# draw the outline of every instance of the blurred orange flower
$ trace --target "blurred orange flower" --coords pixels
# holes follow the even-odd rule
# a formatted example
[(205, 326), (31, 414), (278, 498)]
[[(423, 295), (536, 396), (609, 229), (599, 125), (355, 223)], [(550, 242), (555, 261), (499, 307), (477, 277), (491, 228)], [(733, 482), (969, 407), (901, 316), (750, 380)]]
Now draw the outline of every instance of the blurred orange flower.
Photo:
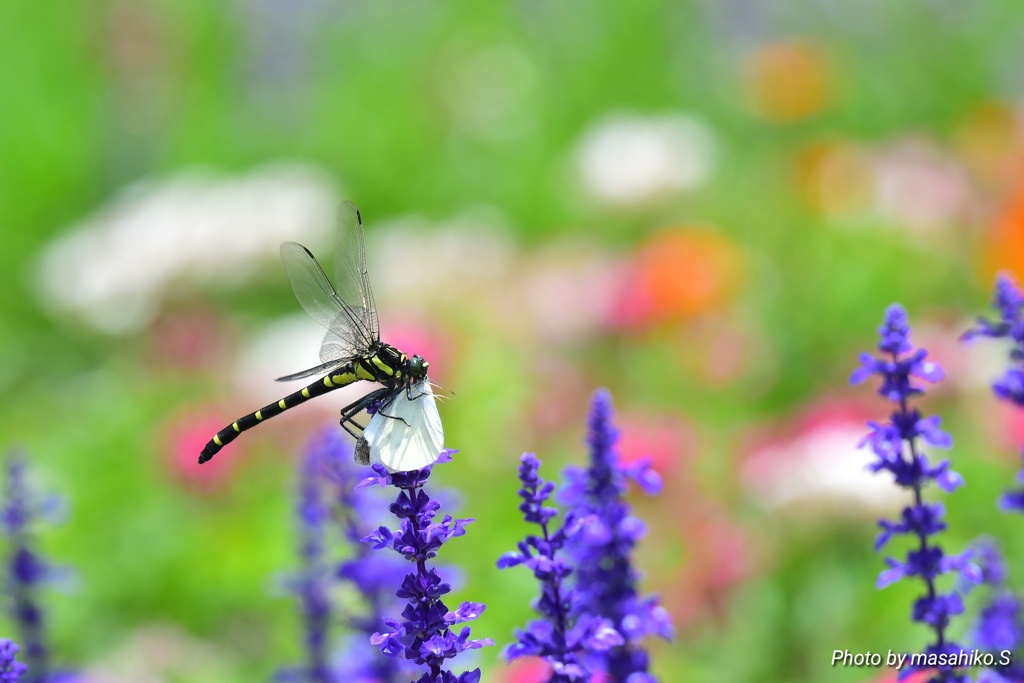
[(819, 111), (826, 105), (829, 98), (829, 83), (831, 74), (823, 54), (815, 45), (801, 41), (765, 45), (754, 51), (748, 58), (745, 71), (746, 85), (752, 105), (760, 116), (773, 123), (785, 123), (803, 119)]
[(739, 283), (742, 271), (742, 260), (737, 246), (724, 236), (704, 228), (681, 227), (654, 233), (640, 248), (622, 281), (623, 287), (611, 313), (612, 326), (637, 327), (675, 321), (712, 311), (731, 298)]
[(1005, 207), (996, 217), (983, 254), (983, 278), (985, 282), (991, 282), (997, 272), (1010, 271), (1019, 281), (1024, 279), (1024, 183), (1020, 183), (1006, 203)]

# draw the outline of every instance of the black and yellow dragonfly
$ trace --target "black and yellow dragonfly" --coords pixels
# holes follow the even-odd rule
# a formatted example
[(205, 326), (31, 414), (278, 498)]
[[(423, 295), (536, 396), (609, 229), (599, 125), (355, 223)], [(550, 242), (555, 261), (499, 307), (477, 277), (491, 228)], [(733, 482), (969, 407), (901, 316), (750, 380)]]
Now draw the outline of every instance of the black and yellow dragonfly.
[[(393, 472), (418, 469), (435, 462), (443, 447), (443, 431), (427, 372), (429, 363), (419, 355), (409, 355), (380, 340), (379, 323), (365, 263), (365, 250), (361, 215), (353, 204), (346, 202), (340, 210), (340, 228), (337, 235), (335, 259), (336, 291), (310, 251), (296, 242), (287, 242), (281, 245), (282, 261), (296, 297), (306, 313), (327, 329), (320, 351), (320, 365), (283, 377), (277, 381), (289, 381), (321, 376), (317, 381), (226, 426), (207, 443), (199, 457), (199, 464), (205, 463), (243, 432), (310, 399), (359, 381), (377, 382), (382, 386), (342, 409), (340, 425), (357, 440), (356, 457), (363, 463), (380, 462)], [(367, 433), (353, 418), (364, 409), (372, 411), (371, 428)]]

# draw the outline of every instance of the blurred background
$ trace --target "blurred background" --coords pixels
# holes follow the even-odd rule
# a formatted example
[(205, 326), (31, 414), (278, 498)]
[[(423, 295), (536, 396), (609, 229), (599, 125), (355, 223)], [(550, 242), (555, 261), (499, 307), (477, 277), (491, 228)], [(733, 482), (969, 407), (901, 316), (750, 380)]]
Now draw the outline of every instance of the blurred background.
[[(272, 378), (316, 364), (322, 332), (296, 304), (276, 253), (281, 240), (299, 240), (330, 265), (333, 213), (342, 199), (358, 203), (365, 221), (369, 266), (386, 341), (430, 359), (432, 376), (457, 394), (441, 406), (448, 444), (462, 453), (434, 479), (461, 492), (460, 513), (478, 521), (441, 556), (465, 572), (455, 599), (484, 600), (489, 608), (472, 630), (503, 645), (528, 618), (537, 586), (526, 570), (499, 572), (493, 563), (526, 532), (517, 508), (515, 469), (522, 451), (538, 452), (548, 479), (585, 458), (583, 435), (589, 395), (603, 385), (615, 396), (625, 459), (650, 456), (666, 483), (660, 498), (633, 500), (651, 530), (636, 556), (645, 592), (657, 591), (679, 628), (675, 643), (651, 643), (655, 672), (665, 681), (879, 681), (888, 671), (830, 668), (832, 650), (918, 650), (929, 635), (908, 620), (917, 585), (873, 586), (883, 560), (871, 550), (878, 516), (895, 516), (906, 499), (889, 481), (862, 472), (869, 456), (854, 449), (866, 419), (884, 417), (888, 408), (871, 387), (846, 385), (860, 351), (873, 348), (884, 307), (896, 300), (908, 307), (917, 340), (945, 365), (948, 377), (924, 402), (954, 436), (953, 462), (969, 484), (948, 499), (947, 550), (958, 550), (980, 533), (999, 539), (1011, 560), (1011, 585), (1024, 583), (1021, 521), (996, 511), (995, 497), (1013, 483), (1024, 418), (996, 403), (987, 386), (1006, 361), (995, 344), (960, 345), (957, 337), (987, 305), (994, 274), (1002, 268), (1024, 277), (1024, 6), (1014, 3), (691, 0), (687, 2), (332, 2), (328, 0), (237, 0), (228, 3), (106, 0), (87, 4), (0, 3), (0, 270), (1, 446), (24, 449), (38, 487), (66, 497), (66, 521), (40, 533), (45, 556), (75, 569), (75, 580), (45, 594), (55, 659), (105, 681), (259, 681), (302, 656), (298, 612), (274, 578), (296, 566), (295, 467), (304, 442), (358, 392), (320, 398), (245, 435), (200, 470), (194, 458), (216, 429), (286, 393)], [(529, 675), (499, 662), (497, 646), (479, 654), (485, 680), (530, 683)]]

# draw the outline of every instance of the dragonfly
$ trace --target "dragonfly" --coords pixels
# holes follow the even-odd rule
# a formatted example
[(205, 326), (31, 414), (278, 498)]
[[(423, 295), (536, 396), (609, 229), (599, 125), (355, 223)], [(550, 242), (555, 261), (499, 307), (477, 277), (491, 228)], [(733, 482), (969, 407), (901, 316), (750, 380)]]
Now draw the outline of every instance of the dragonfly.
[[(348, 201), (341, 208), (335, 246), (335, 289), (310, 250), (295, 242), (283, 242), (280, 251), (285, 270), (297, 300), (308, 315), (327, 330), (320, 348), (320, 365), (276, 379), (283, 382), (319, 377), (316, 381), (227, 425), (206, 444), (199, 457), (199, 464), (207, 462), (242, 433), (309, 400), (362, 380), (383, 385), (341, 409), (340, 425), (357, 440), (353, 456), (359, 464), (381, 463), (391, 472), (420, 469), (435, 462), (443, 448), (443, 429), (427, 372), (430, 364), (421, 355), (409, 355), (380, 340), (379, 322), (366, 266), (362, 219), (357, 207)], [(365, 409), (372, 415), (365, 429), (354, 418)]]

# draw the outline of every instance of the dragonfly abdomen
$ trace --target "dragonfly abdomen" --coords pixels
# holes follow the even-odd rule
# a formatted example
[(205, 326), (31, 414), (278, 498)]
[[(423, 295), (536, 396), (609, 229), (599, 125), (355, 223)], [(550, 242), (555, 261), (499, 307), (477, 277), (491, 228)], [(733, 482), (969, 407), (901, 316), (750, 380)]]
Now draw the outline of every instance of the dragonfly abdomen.
[(311, 399), (352, 383), (361, 379), (373, 379), (364, 376), (365, 370), (361, 371), (359, 364), (362, 360), (357, 360), (342, 367), (308, 386), (258, 410), (242, 417), (218, 432), (205, 446), (199, 458), (200, 465), (209, 460), (225, 446), (229, 444), (243, 432), (254, 427), (263, 422)]

